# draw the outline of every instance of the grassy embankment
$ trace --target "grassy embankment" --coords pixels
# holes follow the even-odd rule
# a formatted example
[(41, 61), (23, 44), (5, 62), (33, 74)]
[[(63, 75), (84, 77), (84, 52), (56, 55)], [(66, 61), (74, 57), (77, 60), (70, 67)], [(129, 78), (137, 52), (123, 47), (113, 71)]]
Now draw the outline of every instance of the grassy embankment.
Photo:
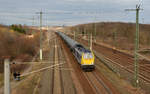
[[(92, 32), (93, 35), (95, 35), (94, 29), (95, 31), (94, 27), (96, 27), (96, 38), (98, 41), (96, 42), (100, 42), (111, 45), (112, 46), (114, 46), (119, 49), (131, 51), (131, 53), (134, 49), (135, 35), (136, 29), (136, 25), (134, 23), (130, 23), (114, 22), (103, 22), (94, 24), (93, 23), (77, 25), (77, 26), (70, 27), (68, 28), (72, 31), (76, 31), (79, 34), (88, 34)], [(149, 48), (150, 44), (150, 36), (149, 38), (150, 32), (150, 25), (148, 24), (140, 24), (140, 48)]]
[[(19, 27), (19, 29), (15, 31), (16, 27), (15, 28), (15, 29), (11, 27), (7, 26), (0, 25), (0, 86), (2, 86), (3, 82), (3, 74), (4, 70), (3, 65), (4, 67), (3, 62), (3, 56), (10, 56), (12, 60), (25, 61), (30, 61), (32, 58), (36, 53), (39, 46), (39, 33), (37, 32), (35, 33), (34, 31), (33, 37), (28, 37), (32, 34), (30, 32), (31, 30), (29, 28), (25, 27), (26, 28), (22, 27)], [(27, 66), (23, 65), (14, 65), (16, 66), (11, 67), (11, 71), (20, 71), (24, 70)]]

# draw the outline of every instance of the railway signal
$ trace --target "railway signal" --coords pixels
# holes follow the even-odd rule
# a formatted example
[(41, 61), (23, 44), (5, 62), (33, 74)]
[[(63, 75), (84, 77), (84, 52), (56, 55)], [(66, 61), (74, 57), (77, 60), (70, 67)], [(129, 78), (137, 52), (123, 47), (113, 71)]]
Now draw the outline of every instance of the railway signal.
[[(141, 4), (141, 3), (138, 5), (136, 5), (136, 9), (127, 9), (124, 11), (136, 11), (136, 32), (135, 45), (134, 58), (135, 58), (134, 67), (134, 73), (135, 71), (134, 75), (135, 83), (135, 87), (138, 87), (139, 85), (139, 75), (138, 77), (139, 73), (139, 61), (138, 63), (139, 59), (139, 56), (137, 55), (139, 48), (139, 11), (143, 9), (140, 8)], [(142, 3), (142, 0), (141, 1)]]

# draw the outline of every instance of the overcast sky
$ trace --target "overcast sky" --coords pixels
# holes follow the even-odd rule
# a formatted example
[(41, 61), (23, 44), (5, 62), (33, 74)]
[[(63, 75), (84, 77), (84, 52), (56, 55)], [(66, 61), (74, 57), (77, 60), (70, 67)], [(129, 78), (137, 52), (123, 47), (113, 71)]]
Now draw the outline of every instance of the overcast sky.
[[(33, 17), (35, 18), (34, 25), (39, 25), (39, 15), (34, 13), (41, 11), (41, 10), (46, 14), (43, 14), (43, 24), (46, 25), (72, 25), (85, 23), (96, 22), (104, 21), (107, 22), (115, 21), (128, 22), (135, 22), (135, 12), (126, 12), (123, 10), (128, 9), (134, 9), (137, 3), (138, 5), (139, 1), (140, 0), (0, 0), (0, 23), (3, 24), (23, 24), (32, 25), (33, 23)], [(144, 10), (140, 12), (140, 22), (143, 23), (150, 23), (149, 14), (150, 16), (150, 0), (143, 0), (142, 5), (142, 7)]]

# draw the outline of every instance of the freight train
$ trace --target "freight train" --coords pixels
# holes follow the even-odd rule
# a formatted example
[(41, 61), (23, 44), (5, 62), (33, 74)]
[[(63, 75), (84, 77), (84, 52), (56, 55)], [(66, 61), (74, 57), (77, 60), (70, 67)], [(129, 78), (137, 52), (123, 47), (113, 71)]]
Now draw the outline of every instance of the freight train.
[(83, 46), (74, 40), (69, 37), (63, 33), (61, 32), (57, 32), (57, 33), (67, 44), (71, 50), (76, 59), (77, 59), (78, 63), (84, 71), (91, 71), (95, 69), (94, 61), (95, 59), (93, 52), (88, 49), (87, 49)]

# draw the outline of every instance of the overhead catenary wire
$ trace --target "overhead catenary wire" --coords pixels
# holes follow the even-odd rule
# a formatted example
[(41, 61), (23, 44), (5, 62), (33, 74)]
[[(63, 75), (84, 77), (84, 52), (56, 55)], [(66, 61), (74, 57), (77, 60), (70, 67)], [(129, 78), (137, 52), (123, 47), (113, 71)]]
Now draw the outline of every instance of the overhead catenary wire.
[(140, 8), (142, 6), (143, 2), (143, 0), (139, 0), (138, 8)]
[[(48, 25), (49, 25), (49, 24), (54, 26), (55, 25), (65, 24), (70, 25), (74, 25), (84, 23), (82, 24), (87, 23), (92, 23), (93, 21), (93, 15), (98, 15), (99, 17), (97, 18), (97, 22), (102, 21), (111, 21), (109, 20), (107, 20), (110, 19), (110, 16), (108, 19), (106, 18), (107, 16), (105, 15), (111, 15), (108, 13), (104, 13), (102, 14), (100, 10), (97, 10), (93, 9), (95, 10), (83, 11), (85, 10), (75, 11), (71, 11), (55, 10), (51, 10), (53, 11), (46, 10), (48, 11), (43, 13), (49, 16), (45, 16), (48, 18), (46, 19), (45, 20), (43, 16), (43, 24)], [(28, 16), (28, 15), (33, 17), (35, 14), (36, 13), (28, 12), (16, 12), (11, 14), (15, 15), (13, 14), (17, 13), (19, 15), (24, 15)], [(117, 18), (115, 13), (114, 17), (111, 17), (115, 20), (113, 21), (120, 21), (115, 19), (120, 17), (120, 16), (118, 17)], [(106, 17), (103, 20), (102, 17), (103, 19), (102, 15)], [(26, 23), (28, 22), (22, 21), (22, 23)], [(59, 15), (65, 15), (64, 16), (60, 16), (60, 18)], [(19, 22), (18, 19), (16, 22), (20, 23)], [(101, 17), (99, 16), (100, 14), (101, 16)], [(5, 21), (3, 20), (2, 20), (3, 22)], [(56, 14), (60, 14), (58, 15)]]
[(20, 75), (20, 77), (22, 77), (36, 73), (40, 72), (44, 70), (58, 66), (65, 64), (66, 63), (59, 63), (61, 64), (57, 64), (43, 68), (38, 70), (27, 73)]
[[(23, 21), (28, 22), (26, 21), (30, 21), (30, 19), (22, 17), (18, 17), (21, 16), (35, 16), (35, 14), (34, 13), (26, 12), (12, 12), (14, 13), (10, 12), (4, 12), (0, 14), (1, 15), (6, 16), (7, 14), (7, 18), (11, 19), (12, 20)], [(50, 12), (44, 12), (44, 14), (50, 14), (50, 15), (46, 17), (48, 18), (52, 18), (49, 16), (53, 16), (51, 15), (56, 14), (54, 15), (59, 14), (72, 15), (76, 16), (77, 14), (79, 16), (80, 13), (80, 16), (90, 16), (91, 15), (92, 17), (93, 13), (94, 15), (99, 13), (97, 12), (79, 12), (65, 11), (58, 11), (54, 12), (56, 11), (52, 11)], [(12, 18), (12, 17), (16, 17), (17, 18)], [(44, 20), (47, 21), (47, 19)], [(64, 22), (66, 22), (65, 20)]]

